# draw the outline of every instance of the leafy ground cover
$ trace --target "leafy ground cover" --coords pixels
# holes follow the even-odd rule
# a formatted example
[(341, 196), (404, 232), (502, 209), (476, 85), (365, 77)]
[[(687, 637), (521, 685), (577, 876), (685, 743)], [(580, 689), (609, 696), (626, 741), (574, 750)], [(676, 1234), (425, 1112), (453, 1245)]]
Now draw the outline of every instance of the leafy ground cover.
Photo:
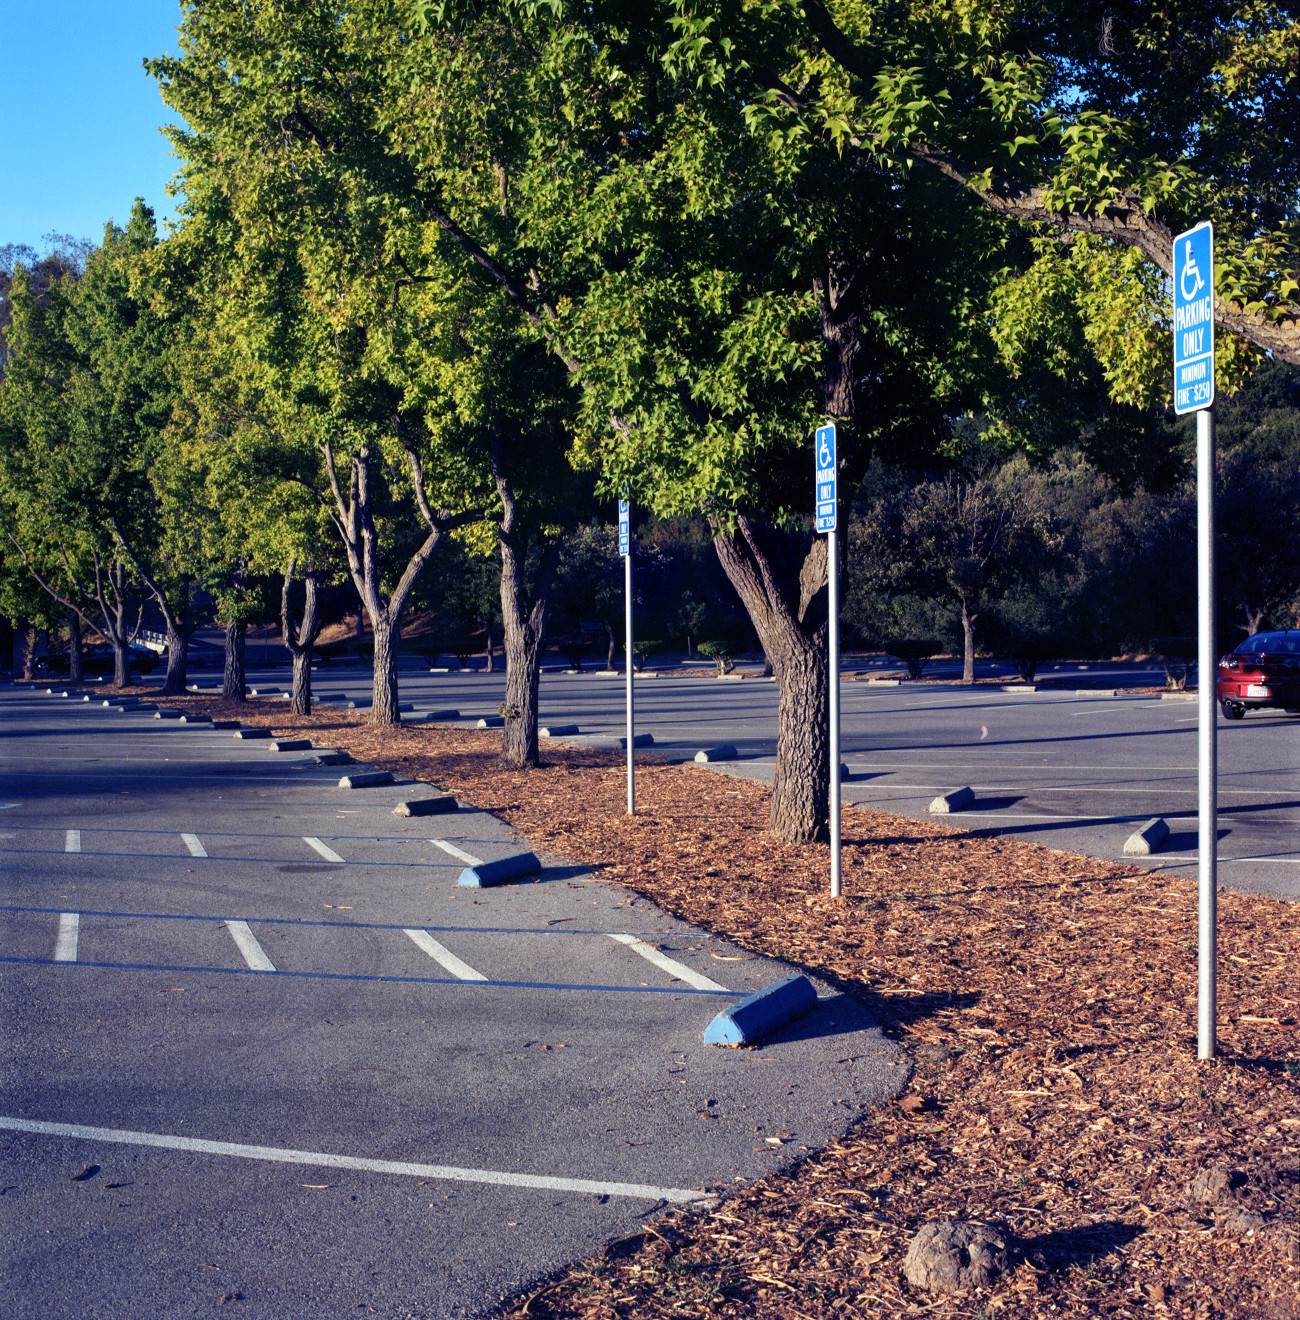
[[(916, 1069), (900, 1101), (860, 1122), (844, 1140), (729, 1195), (710, 1211), (668, 1214), (603, 1254), (542, 1283), (506, 1310), (514, 1318), (833, 1317), (1229, 1316), (1284, 1320), (1300, 1315), (1300, 956), (1300, 912), (1289, 902), (1223, 892), (1220, 901), (1220, 1058), (1195, 1060), (1196, 893), (1191, 881), (964, 830), (852, 808), (845, 812), (844, 899), (829, 900), (826, 848), (778, 844), (765, 833), (768, 789), (706, 768), (647, 761), (638, 773), (638, 816), (626, 817), (622, 757), (573, 747), (548, 748), (546, 768), (528, 773), (498, 768), (499, 735), (435, 726), (376, 730), (349, 711), (291, 717), (259, 701), (240, 706), (189, 696), (183, 704), (349, 749), (357, 759), (432, 783), (511, 822), (534, 846), (572, 859), (744, 947), (810, 968), (866, 1002), (913, 1053)], [(995, 1224), (1015, 1238), (1012, 1269), (993, 1289), (944, 1298), (916, 1292), (900, 1273), (906, 1246), (923, 1223), (947, 1217)]]

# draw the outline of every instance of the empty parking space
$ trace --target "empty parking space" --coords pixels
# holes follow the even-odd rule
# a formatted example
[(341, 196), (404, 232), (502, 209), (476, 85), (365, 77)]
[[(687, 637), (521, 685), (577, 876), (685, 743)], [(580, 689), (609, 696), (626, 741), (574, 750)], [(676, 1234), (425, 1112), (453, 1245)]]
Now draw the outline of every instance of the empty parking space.
[[(0, 1158), (9, 1271), (30, 1315), (208, 1313), (216, 1274), (250, 1314), (312, 1317), (355, 1308), (354, 1281), (381, 1313), (441, 1316), (486, 1310), (513, 1286), (593, 1251), (666, 1201), (767, 1173), (776, 1156), (753, 1149), (755, 1127), (790, 1133), (788, 1155), (821, 1144), (905, 1079), (899, 1052), (861, 1011), (834, 998), (755, 1059), (702, 1046), (702, 1031), (717, 1010), (787, 969), (740, 955), (621, 891), (559, 864), (525, 884), (473, 891), (455, 885), (465, 857), (492, 861), (521, 847), (507, 826), (475, 811), (439, 823), (391, 816), (402, 787), (344, 794), (335, 775), (266, 769), (265, 751), (209, 732), (170, 737), (136, 716), (79, 712), (0, 692), (5, 733), (0, 799), (7, 807), (0, 865), (0, 986), (12, 1031), (0, 1067), (6, 1140)], [(316, 1253), (310, 1280), (285, 1280), (281, 1244), (291, 1230)], [(40, 743), (43, 757), (17, 761), (10, 748)], [(191, 1267), (196, 1241), (210, 1260)]]

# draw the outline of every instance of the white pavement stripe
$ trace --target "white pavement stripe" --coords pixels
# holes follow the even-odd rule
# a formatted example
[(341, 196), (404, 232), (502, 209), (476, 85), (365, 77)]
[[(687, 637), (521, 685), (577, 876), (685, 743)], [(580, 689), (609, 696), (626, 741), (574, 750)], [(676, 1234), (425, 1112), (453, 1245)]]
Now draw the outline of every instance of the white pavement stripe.
[(65, 853), (81, 853), (81, 831), (78, 829), (70, 829), (66, 831), (65, 844)]
[(276, 968), (252, 933), (247, 923), (241, 920), (226, 920), (226, 924), (248, 967), (253, 971), (275, 972)]
[(697, 989), (703, 990), (726, 991), (725, 987), (679, 962), (667, 957), (658, 950), (633, 935), (624, 933), (610, 933), (610, 938), (630, 948), (656, 966)]
[(318, 838), (311, 836), (302, 836), (304, 841), (326, 861), (334, 863), (344, 863), (344, 859), (326, 845)]
[(433, 839), (429, 841), (455, 858), (472, 867), (480, 865), (482, 860), (462, 850), (442, 839)]
[(58, 929), (53, 957), (53, 961), (66, 962), (77, 962), (79, 926), (79, 913), (60, 913)]
[(347, 1156), (327, 1153), (246, 1144), (25, 1119), (0, 1115), (0, 1129), (41, 1135), (151, 1147), (301, 1165), (464, 1182), (664, 1201), (679, 1203), (711, 1201), (717, 1199), (700, 1190), (538, 1175)]
[(422, 929), (409, 928), (404, 931), (416, 945), (449, 972), (461, 980), (487, 982), (487, 978), (457, 957)]
[(196, 858), (205, 858), (208, 856), (204, 847), (198, 837), (191, 833), (182, 833), (181, 837), (188, 849), (191, 855)]
[(19, 803), (0, 803), (0, 810), (15, 809), (22, 805)]

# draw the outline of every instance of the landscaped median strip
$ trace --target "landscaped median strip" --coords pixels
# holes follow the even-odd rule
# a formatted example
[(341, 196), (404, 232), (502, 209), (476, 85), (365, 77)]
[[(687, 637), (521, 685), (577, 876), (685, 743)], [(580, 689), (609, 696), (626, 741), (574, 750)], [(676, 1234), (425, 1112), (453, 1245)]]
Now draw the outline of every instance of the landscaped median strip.
[(704, 1043), (718, 1046), (751, 1046), (789, 1023), (808, 1014), (817, 1004), (816, 991), (806, 977), (796, 974), (752, 994), (716, 1016), (705, 1031)]
[(0, 1130), (71, 1139), (141, 1146), (247, 1159), (431, 1179), (659, 1201), (682, 1204), (717, 1200), (703, 1190), (550, 1176), (366, 1158), (286, 1148), (259, 1146), (197, 1138), (42, 1121), (0, 1115)]

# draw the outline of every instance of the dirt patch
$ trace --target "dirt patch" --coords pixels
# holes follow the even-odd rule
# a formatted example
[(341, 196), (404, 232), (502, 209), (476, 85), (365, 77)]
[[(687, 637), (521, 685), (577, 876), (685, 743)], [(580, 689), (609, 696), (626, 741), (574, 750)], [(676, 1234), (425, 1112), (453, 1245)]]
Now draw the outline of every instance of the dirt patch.
[[(638, 773), (638, 817), (626, 817), (621, 754), (548, 747), (548, 767), (527, 774), (498, 768), (499, 735), (433, 726), (378, 730), (350, 711), (295, 718), (258, 701), (240, 705), (187, 696), (176, 702), (283, 731), (305, 731), (370, 763), (430, 782), (506, 819), (539, 847), (583, 863), (685, 918), (751, 949), (809, 967), (869, 1004), (916, 1056), (916, 1075), (901, 1101), (861, 1122), (847, 1138), (785, 1172), (737, 1190), (710, 1213), (672, 1214), (512, 1304), (511, 1317), (848, 1316), (1222, 1316), (1291, 1318), (1300, 1315), (1300, 1040), (1297, 1036), (1300, 913), (1293, 904), (1224, 892), (1220, 898), (1220, 1059), (1195, 1061), (1196, 894), (1193, 882), (972, 832), (855, 808), (844, 811), (844, 900), (829, 900), (827, 849), (777, 844), (765, 834), (768, 789), (698, 767), (648, 763)], [(995, 1225), (1014, 1242), (1010, 1272), (990, 1290), (936, 1299), (909, 1286), (900, 1268), (910, 1240), (926, 1222), (950, 1218)]]

